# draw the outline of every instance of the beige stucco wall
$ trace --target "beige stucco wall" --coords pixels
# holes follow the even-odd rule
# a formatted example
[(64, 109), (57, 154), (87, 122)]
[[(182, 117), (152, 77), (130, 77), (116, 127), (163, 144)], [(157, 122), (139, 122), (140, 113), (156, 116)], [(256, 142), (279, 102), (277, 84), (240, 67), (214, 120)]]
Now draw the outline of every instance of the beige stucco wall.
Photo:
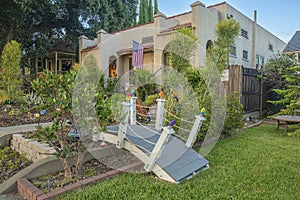
[(215, 29), (219, 21), (218, 12), (217, 10), (213, 9), (208, 9), (204, 7), (200, 7), (200, 16), (199, 14), (200, 22), (200, 27), (196, 29), (199, 33), (199, 42), (200, 46), (199, 47), (198, 54), (199, 58), (198, 65), (202, 66), (205, 65), (206, 59), (206, 45), (209, 40), (214, 41), (216, 38)]
[[(286, 45), (286, 43), (276, 37), (268, 31), (267, 31), (262, 27), (259, 25), (257, 25), (256, 27), (256, 31), (257, 37), (256, 35), (257, 40), (256, 44), (257, 46), (256, 51), (258, 55), (263, 55), (267, 60), (276, 54), (281, 53), (285, 47)], [(273, 45), (273, 50), (272, 52), (269, 48), (269, 44)]]
[[(92, 53), (97, 59), (97, 63), (103, 72), (108, 75), (109, 57), (114, 55), (117, 59), (117, 72), (119, 76), (125, 73), (129, 70), (129, 59), (132, 55), (129, 51), (132, 47), (132, 40), (142, 43), (142, 38), (153, 36), (154, 52), (145, 54), (144, 59), (145, 68), (152, 68), (152, 62), (154, 71), (157, 71), (163, 64), (163, 51), (171, 40), (173, 32), (160, 33), (165, 30), (180, 24), (191, 23), (196, 36), (199, 40), (198, 48), (194, 58), (190, 60), (191, 64), (196, 67), (204, 65), (206, 56), (206, 45), (209, 40), (214, 41), (216, 38), (215, 29), (217, 24), (222, 18), (226, 18), (228, 14), (230, 15), (241, 24), (241, 28), (245, 29), (248, 33), (248, 39), (240, 35), (236, 38), (235, 44), (237, 53), (236, 57), (230, 57), (230, 64), (235, 64), (242, 65), (246, 67), (255, 67), (255, 63), (253, 63), (253, 58), (257, 54), (264, 57), (266, 62), (267, 59), (283, 49), (286, 44), (259, 25), (256, 26), (256, 51), (253, 56), (253, 21), (239, 11), (228, 4), (224, 3), (208, 8), (201, 3), (197, 2), (191, 5), (191, 11), (183, 14), (171, 17), (167, 17), (162, 14), (156, 15), (153, 23), (138, 26), (110, 34), (103, 31), (98, 32), (98, 36), (96, 40), (90, 40), (84, 39), (81, 47), (86, 48), (87, 46), (97, 44), (97, 47), (93, 49)], [(243, 54), (243, 50), (248, 51), (248, 60), (242, 59)], [(81, 57), (83, 62), (90, 52), (82, 52)], [(119, 54), (118, 51), (128, 49), (128, 52), (124, 54)], [(273, 44), (274, 51), (269, 50), (269, 44)]]
[[(232, 15), (234, 19), (240, 23), (242, 29), (246, 30), (248, 33), (248, 39), (240, 35), (238, 37), (235, 42), (237, 55), (234, 57), (230, 57), (230, 64), (237, 64), (242, 65), (246, 67), (255, 68), (256, 66), (256, 55), (263, 56), (266, 62), (269, 58), (282, 51), (287, 44), (258, 24), (254, 24), (253, 20), (243, 14), (239, 11), (228, 4), (227, 4), (227, 14)], [(248, 51), (248, 60), (243, 60), (243, 50)], [(254, 25), (256, 30), (255, 29), (256, 38), (254, 43), (253, 35), (253, 31)], [(273, 51), (269, 50), (269, 44), (273, 45), (274, 49)], [(254, 45), (255, 43), (255, 53), (253, 54)], [(259, 12), (258, 14), (258, 23), (259, 21)]]

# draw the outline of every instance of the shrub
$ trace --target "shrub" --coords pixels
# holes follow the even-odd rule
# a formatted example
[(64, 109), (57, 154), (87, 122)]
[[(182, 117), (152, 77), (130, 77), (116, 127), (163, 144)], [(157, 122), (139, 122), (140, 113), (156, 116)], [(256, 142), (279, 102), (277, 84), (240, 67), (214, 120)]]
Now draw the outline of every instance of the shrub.
[(223, 133), (227, 135), (230, 134), (235, 133), (237, 129), (242, 127), (243, 125), (243, 120), (242, 122), (243, 116), (243, 106), (240, 102), (240, 97), (239, 93), (234, 93), (230, 95), (227, 98), (226, 116), (225, 121), (223, 128)]
[(35, 94), (32, 92), (28, 94), (27, 93), (24, 97), (24, 100), (27, 104), (31, 106), (35, 106), (43, 104), (43, 99), (39, 96)]
[(0, 90), (0, 105), (4, 103), (4, 101), (8, 99), (7, 93), (3, 90)]
[(20, 45), (17, 41), (11, 40), (13, 41), (7, 43), (4, 48), (2, 54), (0, 62), (0, 69), (1, 67), (0, 76), (0, 85), (6, 93), (6, 95), (2, 95), (2, 96), (6, 96), (7, 94), (7, 98), (11, 100), (19, 100), (20, 95), (21, 97), (21, 92), (20, 87), (22, 82), (20, 78), (20, 75), (21, 71), (20, 67), (21, 55), (22, 57)]
[(159, 98), (159, 95), (157, 94), (152, 95), (148, 96), (146, 101), (145, 102), (145, 106), (150, 106), (154, 104), (155, 104), (157, 98)]

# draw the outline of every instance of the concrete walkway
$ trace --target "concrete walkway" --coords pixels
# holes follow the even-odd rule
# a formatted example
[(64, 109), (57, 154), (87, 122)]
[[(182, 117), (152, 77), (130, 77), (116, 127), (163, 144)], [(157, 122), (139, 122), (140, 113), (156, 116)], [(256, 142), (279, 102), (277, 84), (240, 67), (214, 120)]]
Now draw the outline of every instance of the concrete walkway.
[[(7, 127), (0, 127), (0, 148), (4, 147), (9, 145), (13, 134), (15, 134), (23, 132), (34, 131), (38, 125), (39, 124), (26, 124), (28, 125), (23, 125)], [(18, 194), (11, 193), (11, 194), (0, 195), (0, 200), (18, 200), (25, 199)], [(52, 125), (52, 122), (48, 122), (50, 123), (40, 123), (39, 125), (43, 127), (49, 126)], [(3, 187), (1, 187), (0, 190), (0, 191), (5, 188)], [(6, 185), (7, 186), (11, 184)], [(15, 185), (13, 184), (12, 184), (10, 185)], [(1, 191), (0, 194), (2, 193)]]
[(0, 195), (0, 200), (24, 200), (24, 198), (20, 195), (16, 193), (12, 193), (10, 194)]
[[(22, 132), (26, 132), (36, 130), (37, 125), (38, 126), (37, 122), (36, 124), (29, 124), (16, 126), (4, 127), (0, 127), (0, 138), (3, 135), (9, 134), (13, 134)], [(39, 125), (43, 127), (49, 126), (52, 125), (52, 122), (47, 122), (49, 123), (40, 123)]]
[[(24, 125), (15, 126), (5, 127), (0, 127), (0, 148), (2, 148), (9, 145), (13, 134), (24, 132), (34, 131), (38, 125), (38, 124), (28, 124)], [(47, 122), (49, 123), (40, 123), (39, 126), (45, 127), (48, 126), (52, 125), (52, 122)]]

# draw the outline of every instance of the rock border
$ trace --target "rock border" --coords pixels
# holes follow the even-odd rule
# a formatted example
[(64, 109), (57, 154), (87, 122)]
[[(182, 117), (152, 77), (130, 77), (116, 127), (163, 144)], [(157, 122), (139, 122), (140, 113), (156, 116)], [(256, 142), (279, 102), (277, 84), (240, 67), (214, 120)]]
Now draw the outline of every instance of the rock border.
[(23, 178), (19, 180), (18, 181), (18, 192), (25, 198), (29, 200), (48, 200), (55, 199), (56, 197), (72, 190), (78, 189), (90, 184), (96, 183), (118, 175), (122, 174), (127, 171), (131, 170), (136, 169), (143, 166), (143, 163), (139, 162), (134, 163), (117, 169), (109, 171), (105, 173), (82, 180), (75, 183), (59, 189), (52, 191), (48, 193), (44, 193), (32, 184), (27, 178)]

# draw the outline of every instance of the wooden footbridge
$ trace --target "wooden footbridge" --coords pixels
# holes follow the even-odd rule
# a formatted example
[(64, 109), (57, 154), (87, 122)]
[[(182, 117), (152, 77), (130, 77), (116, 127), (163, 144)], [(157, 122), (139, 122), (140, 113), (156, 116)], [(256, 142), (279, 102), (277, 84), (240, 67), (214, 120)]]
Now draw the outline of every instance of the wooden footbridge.
[(198, 133), (200, 127), (205, 119), (198, 114), (186, 142), (173, 135), (175, 132), (172, 128), (176, 120), (172, 121), (169, 126), (163, 127), (164, 99), (158, 99), (155, 127), (138, 125), (136, 119), (136, 97), (132, 97), (130, 103), (122, 103), (124, 118), (118, 126), (107, 126), (108, 130), (102, 133), (96, 140), (100, 140), (115, 144), (118, 148), (127, 150), (135, 156), (145, 164), (144, 169), (148, 172), (153, 172), (158, 178), (175, 183), (179, 183), (186, 179), (190, 178), (202, 170), (208, 168), (208, 161), (195, 151), (192, 147)]

